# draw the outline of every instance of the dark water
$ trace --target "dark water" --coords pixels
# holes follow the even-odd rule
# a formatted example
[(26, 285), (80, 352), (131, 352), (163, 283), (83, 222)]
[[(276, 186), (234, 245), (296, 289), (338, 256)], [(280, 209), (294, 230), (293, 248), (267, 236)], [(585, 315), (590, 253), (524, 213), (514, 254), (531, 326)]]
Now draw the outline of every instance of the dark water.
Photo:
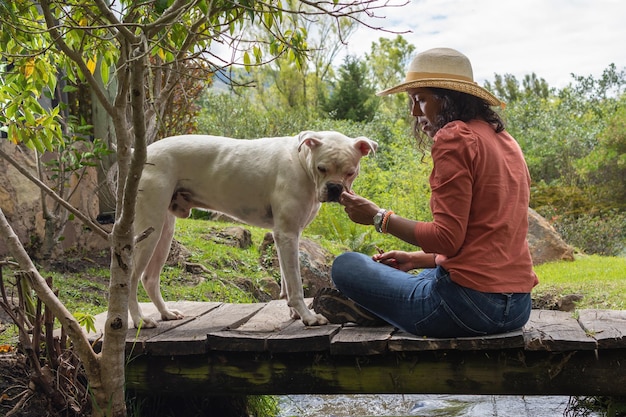
[[(553, 417), (563, 416), (569, 400), (568, 396), (498, 396), (420, 395), (412, 394), (410, 395), (305, 395), (281, 396), (279, 417), (338, 417), (371, 416), (476, 417)], [(589, 417), (598, 416), (590, 413)]]

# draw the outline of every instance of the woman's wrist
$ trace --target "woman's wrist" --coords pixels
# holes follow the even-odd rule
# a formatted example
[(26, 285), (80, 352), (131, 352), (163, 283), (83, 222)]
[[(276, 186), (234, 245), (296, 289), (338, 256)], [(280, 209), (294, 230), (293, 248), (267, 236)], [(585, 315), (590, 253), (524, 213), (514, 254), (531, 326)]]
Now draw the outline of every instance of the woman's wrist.
[(383, 209), (379, 209), (373, 217), (373, 224), (377, 232), (386, 234), (388, 229), (390, 218), (394, 213), (392, 210)]

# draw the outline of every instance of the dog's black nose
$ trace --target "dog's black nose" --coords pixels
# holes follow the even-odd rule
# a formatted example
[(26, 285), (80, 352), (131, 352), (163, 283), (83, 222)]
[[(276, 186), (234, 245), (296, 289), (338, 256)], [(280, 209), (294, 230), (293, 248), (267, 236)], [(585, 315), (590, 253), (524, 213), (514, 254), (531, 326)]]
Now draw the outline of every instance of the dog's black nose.
[(330, 202), (338, 202), (343, 190), (343, 186), (342, 184), (334, 183), (329, 183), (331, 184), (327, 184), (327, 200)]

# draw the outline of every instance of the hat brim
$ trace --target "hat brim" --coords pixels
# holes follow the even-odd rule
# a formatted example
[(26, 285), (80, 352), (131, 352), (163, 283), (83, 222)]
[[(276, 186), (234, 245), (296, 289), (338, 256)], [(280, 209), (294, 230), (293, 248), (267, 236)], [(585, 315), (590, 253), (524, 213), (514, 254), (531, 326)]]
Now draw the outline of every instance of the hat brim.
[(404, 92), (410, 89), (425, 87), (429, 87), (447, 89), (461, 92), (476, 96), (482, 99), (492, 106), (497, 106), (504, 107), (505, 104), (488, 91), (477, 84), (473, 82), (468, 82), (460, 80), (432, 78), (430, 79), (424, 79), (409, 81), (376, 93), (377, 96), (384, 96)]

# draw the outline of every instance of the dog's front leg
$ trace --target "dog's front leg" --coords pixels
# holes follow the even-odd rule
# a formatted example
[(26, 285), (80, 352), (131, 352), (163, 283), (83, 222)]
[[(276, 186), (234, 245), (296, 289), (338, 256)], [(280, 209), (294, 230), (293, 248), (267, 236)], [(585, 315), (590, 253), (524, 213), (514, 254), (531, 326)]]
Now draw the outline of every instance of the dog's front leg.
[(291, 308), (291, 314), (293, 318), (300, 318), (305, 326), (323, 325), (329, 323), (326, 318), (309, 310), (304, 301), (304, 294), (299, 264), (299, 233), (291, 233), (274, 230), (273, 233), (279, 260), (281, 275), (281, 295), (286, 294), (288, 306)]

